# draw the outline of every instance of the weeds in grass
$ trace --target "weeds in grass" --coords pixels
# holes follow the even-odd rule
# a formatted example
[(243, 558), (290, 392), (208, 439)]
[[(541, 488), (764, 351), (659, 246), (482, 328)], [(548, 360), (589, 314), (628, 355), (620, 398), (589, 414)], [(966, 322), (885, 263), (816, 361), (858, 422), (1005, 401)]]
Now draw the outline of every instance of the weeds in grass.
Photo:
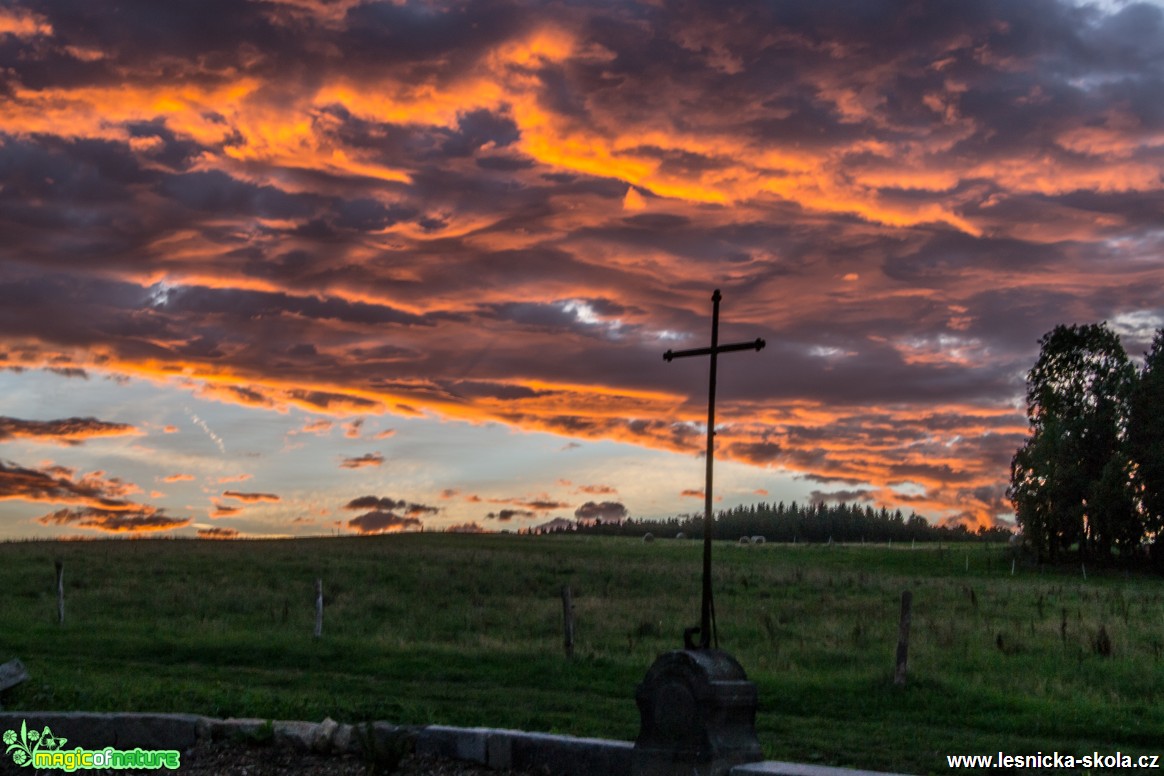
[(1098, 631), (1091, 639), (1091, 647), (1094, 654), (1106, 658), (1111, 657), (1113, 648), (1111, 639), (1106, 629), (1106, 626), (1101, 624)]
[(274, 724), (272, 720), (267, 720), (254, 729), (238, 729), (233, 733), (233, 737), (236, 742), (257, 746), (269, 746), (273, 744), (275, 739), (274, 732)]

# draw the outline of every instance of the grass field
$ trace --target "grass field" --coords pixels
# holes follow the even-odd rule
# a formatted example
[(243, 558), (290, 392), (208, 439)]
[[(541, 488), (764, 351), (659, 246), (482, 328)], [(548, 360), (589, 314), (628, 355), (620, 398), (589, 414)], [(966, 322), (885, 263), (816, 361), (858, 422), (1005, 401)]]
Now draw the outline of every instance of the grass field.
[[(369, 538), (228, 542), (166, 540), (1, 544), (0, 549), (0, 662), (19, 656), (34, 678), (4, 695), (7, 710), (188, 711), (209, 715), (494, 726), (631, 740), (639, 730), (633, 690), (657, 654), (681, 646), (682, 628), (698, 622), (699, 542), (556, 536), (410, 534)], [(947, 773), (945, 754), (1164, 752), (1164, 580), (1115, 572), (1017, 568), (1001, 546), (717, 546), (715, 586), (721, 646), (735, 654), (760, 689), (757, 729), (767, 757), (916, 773)], [(892, 684), (900, 595), (907, 588), (914, 595), (909, 684), (903, 689)], [(576, 657), (563, 657), (560, 587), (575, 591)], [(54, 562), (64, 562), (67, 621), (57, 624)], [(324, 579), (324, 637), (313, 640), (315, 578)], [(1100, 627), (1110, 636), (1111, 654), (1102, 654)]]

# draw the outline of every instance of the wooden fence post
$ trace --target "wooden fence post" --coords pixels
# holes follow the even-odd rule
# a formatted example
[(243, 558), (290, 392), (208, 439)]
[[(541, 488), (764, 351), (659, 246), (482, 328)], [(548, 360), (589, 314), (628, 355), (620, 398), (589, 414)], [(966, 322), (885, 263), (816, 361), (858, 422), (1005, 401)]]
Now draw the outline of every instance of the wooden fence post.
[(55, 563), (57, 590), (57, 594), (58, 624), (63, 625), (65, 617), (64, 610), (63, 564), (62, 560), (56, 560)]
[(899, 637), (897, 649), (896, 666), (894, 681), (895, 685), (905, 685), (906, 677), (911, 616), (912, 591), (907, 590), (902, 592), (899, 626)]
[(315, 594), (316, 598), (315, 605), (315, 615), (314, 638), (320, 638), (322, 634), (323, 614), (323, 596), (322, 579), (315, 580)]
[(564, 624), (564, 645), (565, 653), (567, 658), (572, 658), (574, 649), (574, 609), (571, 589), (568, 585), (561, 588), (561, 595), (563, 608)]

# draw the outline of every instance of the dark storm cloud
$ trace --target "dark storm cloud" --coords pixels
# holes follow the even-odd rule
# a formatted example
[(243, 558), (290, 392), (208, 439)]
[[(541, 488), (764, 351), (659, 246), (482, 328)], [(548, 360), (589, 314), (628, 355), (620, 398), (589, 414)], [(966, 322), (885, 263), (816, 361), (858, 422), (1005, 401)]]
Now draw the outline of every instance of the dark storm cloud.
[(363, 534), (386, 533), (401, 531), (413, 528), (420, 529), (423, 523), (417, 517), (401, 516), (393, 512), (377, 511), (372, 511), (348, 520), (346, 525), (351, 529)]
[(618, 522), (624, 520), (629, 514), (625, 505), (620, 502), (609, 501), (599, 502), (588, 501), (576, 509), (574, 513), (575, 518), (580, 521), (588, 521), (601, 520), (605, 522)]
[[(951, 512), (996, 510), (1023, 381), (1040, 335), (1061, 321), (1119, 320), (1138, 349), (1164, 317), (1159, 216), (1164, 190), (1164, 16), (1158, 6), (1133, 2), (1111, 11), (1046, 0), (929, 5), (890, 0), (805, 4), (687, 2), (555, 5), (483, 0), (437, 10), (422, 4), (124, 2), (110, 7), (71, 0), (27, 0), (1, 10), (31, 19), (0, 39), (0, 303), (4, 366), (178, 374), (214, 380), (206, 395), (259, 408), (298, 406), (338, 415), (405, 409), (689, 452), (698, 451), (706, 364), (660, 364), (662, 351), (706, 342), (711, 288), (724, 289), (723, 340), (767, 338), (768, 350), (723, 360), (723, 454), (760, 466), (791, 466), (800, 475), (868, 487), (882, 499), (900, 478), (921, 477)], [(383, 457), (369, 452), (340, 466), (380, 465)]]
[(815, 503), (833, 502), (837, 503), (860, 502), (871, 502), (876, 495), (867, 490), (855, 489), (857, 490), (842, 490), (829, 492), (825, 491), (815, 490), (810, 493), (809, 498), (810, 502)]
[(295, 296), (279, 293), (192, 287), (180, 289), (166, 295), (164, 303), (160, 305), (166, 313), (184, 317), (188, 315), (199, 316), (215, 315), (238, 320), (240, 324), (245, 320), (261, 316), (288, 315), (369, 325), (394, 324), (433, 325), (419, 316), (413, 315), (385, 306), (327, 298)]
[[(276, 22), (273, 5), (264, 3), (198, 2), (179, 0), (162, 7), (140, 0), (104, 8), (75, 0), (33, 0), (22, 4), (43, 17), (53, 30), (53, 36), (24, 57), (32, 89), (58, 85), (83, 86), (113, 82), (130, 76), (143, 82), (165, 83), (167, 78), (184, 77), (209, 82), (225, 80), (243, 73), (275, 75), (293, 65), (301, 70), (313, 61), (309, 51), (294, 51), (303, 39), (296, 40), (296, 31)], [(158, 62), (168, 62), (168, 67), (158, 68)]]
[(37, 522), (43, 525), (74, 526), (93, 529), (110, 533), (131, 533), (174, 530), (192, 524), (192, 519), (168, 517), (163, 510), (147, 509), (131, 511), (114, 511), (91, 507), (78, 507), (61, 509), (37, 518)]
[(377, 453), (369, 453), (356, 457), (344, 457), (339, 464), (340, 468), (355, 469), (370, 467), (378, 467), (382, 465), (385, 460), (383, 456)]
[(18, 438), (49, 441), (71, 446), (80, 445), (87, 439), (97, 437), (138, 434), (138, 430), (133, 425), (101, 421), (92, 417), (76, 417), (64, 419), (45, 421), (24, 420), (10, 417), (0, 417), (0, 442)]
[(389, 512), (399, 512), (409, 517), (416, 518), (428, 515), (434, 515), (439, 513), (443, 510), (439, 507), (385, 497), (378, 497), (369, 495), (354, 499), (345, 504), (343, 508), (351, 511), (366, 510)]
[(369, 122), (354, 116), (340, 106), (330, 106), (323, 111), (323, 115), (332, 120), (321, 125), (321, 131), (348, 146), (370, 150), (380, 162), (407, 163), (447, 160), (474, 156), (480, 148), (504, 149), (518, 140), (520, 133), (512, 118), (486, 110), (475, 110), (458, 116), (456, 126), (452, 128), (426, 128), (413, 125)]
[(308, 216), (314, 211), (315, 197), (288, 194), (272, 186), (260, 186), (240, 181), (221, 171), (206, 171), (167, 176), (160, 185), (159, 192), (173, 201), (191, 209), (217, 213), (231, 212), (238, 215), (293, 219)]
[(257, 492), (243, 492), (228, 490), (223, 492), (222, 496), (249, 503), (264, 502), (278, 502), (282, 499), (276, 494)]
[(113, 533), (171, 530), (189, 525), (191, 519), (168, 516), (163, 509), (126, 500), (125, 496), (138, 491), (137, 487), (99, 471), (78, 476), (74, 470), (59, 466), (52, 466), (42, 469), (25, 468), (13, 463), (0, 461), (0, 501), (11, 500), (72, 505), (41, 516), (35, 520), (42, 525), (72, 525)]
[(125, 484), (117, 478), (106, 479), (101, 472), (91, 473), (76, 480), (74, 471), (58, 467), (47, 469), (32, 469), (23, 467), (11, 462), (0, 461), (0, 500), (14, 499), (37, 502), (53, 502), (86, 505), (97, 509), (114, 510), (128, 510), (138, 507), (121, 497), (128, 491)]
[(486, 515), (486, 519), (495, 520), (502, 522), (507, 522), (513, 519), (518, 518), (526, 519), (536, 517), (537, 513), (531, 510), (515, 509), (502, 509), (496, 512), (491, 512)]
[(458, 72), (473, 65), (497, 45), (506, 41), (538, 16), (519, 4), (500, 0), (465, 4), (450, 13), (420, 5), (383, 2), (361, 3), (349, 9), (345, 19), (347, 53), (357, 59), (390, 67), (406, 66), (418, 75), (441, 75), (447, 72)]

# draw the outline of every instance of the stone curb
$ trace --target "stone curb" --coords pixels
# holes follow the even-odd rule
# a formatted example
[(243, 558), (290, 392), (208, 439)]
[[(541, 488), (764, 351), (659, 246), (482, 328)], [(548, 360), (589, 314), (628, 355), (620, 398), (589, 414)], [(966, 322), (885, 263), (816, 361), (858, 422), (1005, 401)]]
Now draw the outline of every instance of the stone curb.
[(489, 728), (457, 728), (442, 726), (429, 726), (419, 731), (416, 744), (417, 753), (477, 762), (496, 769), (545, 770), (563, 776), (593, 776), (597, 774), (630, 774), (633, 745), (629, 742)]
[[(411, 727), (379, 722), (356, 725), (340, 724), (329, 718), (320, 723), (242, 718), (219, 719), (183, 714), (56, 712), (7, 712), (0, 712), (0, 730), (14, 729), (26, 721), (38, 730), (48, 726), (56, 735), (68, 738), (69, 748), (101, 749), (107, 747), (187, 751), (199, 741), (232, 739), (268, 741), (305, 751), (357, 754), (370, 748), (373, 755), (390, 752), (404, 745), (422, 754), (475, 762), (497, 769), (544, 770), (563, 776), (626, 776), (631, 773), (632, 742), (488, 728), (461, 728), (437, 725)], [(735, 766), (729, 776), (896, 776), (900, 775), (835, 767), (768, 761)]]

